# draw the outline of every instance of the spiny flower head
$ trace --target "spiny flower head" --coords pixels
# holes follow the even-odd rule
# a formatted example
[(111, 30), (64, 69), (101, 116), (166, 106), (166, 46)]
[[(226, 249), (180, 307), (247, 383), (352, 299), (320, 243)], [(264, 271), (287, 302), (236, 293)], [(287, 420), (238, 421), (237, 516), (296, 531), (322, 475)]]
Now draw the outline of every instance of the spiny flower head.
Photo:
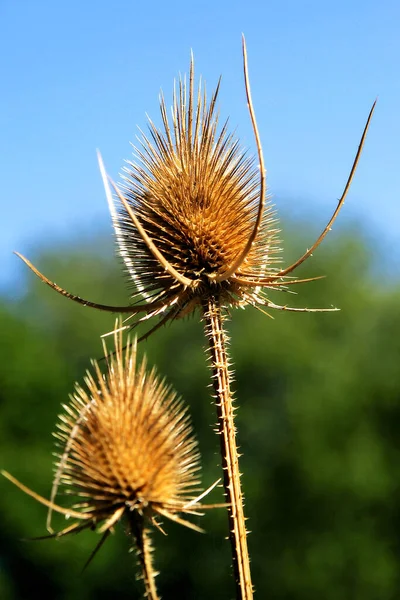
[[(196, 91), (194, 83), (194, 66), (192, 57), (188, 82), (181, 78), (173, 94), (172, 121), (168, 117), (164, 97), (160, 98), (161, 130), (149, 118), (149, 137), (142, 132), (141, 147), (136, 150), (137, 159), (124, 169), (124, 185), (119, 189), (113, 186), (122, 204), (116, 208), (100, 157), (100, 163), (120, 253), (134, 286), (133, 297), (144, 297), (150, 305), (142, 308), (147, 314), (144, 318), (165, 313), (169, 319), (184, 315), (205, 302), (210, 294), (217, 295), (226, 307), (262, 302), (258, 282), (268, 274), (276, 277), (279, 250), (274, 215), (270, 203), (266, 202), (265, 179), (261, 149), (259, 145), (259, 169), (247, 154), (233, 134), (229, 133), (227, 120), (220, 128), (217, 107), (219, 82), (209, 101), (200, 81)], [(253, 125), (258, 139), (247, 76), (247, 65), (245, 60), (246, 88)], [(132, 311), (141, 311), (140, 307), (133, 305)]]
[[(344, 202), (357, 166), (375, 105), (371, 108), (347, 182), (332, 217), (319, 237), (301, 257), (288, 267), (278, 269), (279, 247), (273, 211), (267, 197), (264, 159), (253, 107), (248, 76), (246, 48), (243, 38), (243, 58), (246, 95), (258, 153), (258, 166), (246, 154), (233, 134), (229, 133), (227, 120), (220, 128), (216, 106), (219, 89), (219, 83), (208, 103), (205, 89), (199, 84), (195, 91), (193, 58), (190, 65), (189, 80), (181, 79), (173, 95), (172, 120), (168, 118), (165, 101), (162, 95), (160, 101), (162, 128), (158, 127), (149, 119), (149, 135), (142, 133), (141, 147), (136, 150), (137, 160), (126, 167), (123, 186), (117, 187), (106, 174), (100, 155), (99, 162), (115, 230), (118, 247), (133, 286), (132, 305), (121, 307), (93, 303), (71, 294), (45, 277), (25, 258), (21, 257), (42, 280), (58, 292), (79, 303), (104, 310), (141, 315), (138, 322), (159, 315), (161, 320), (148, 334), (169, 320), (189, 314), (198, 306), (206, 306), (210, 297), (214, 297), (223, 308), (247, 305), (297, 311), (313, 311), (318, 309), (291, 308), (274, 304), (267, 295), (270, 289), (286, 290), (289, 285), (305, 282), (311, 279), (293, 279), (290, 274), (308, 258), (319, 245), (333, 224)], [(109, 182), (113, 185), (116, 199), (110, 189)]]
[(141, 148), (136, 150), (138, 160), (125, 167), (124, 184), (120, 189), (110, 180), (121, 204), (116, 208), (101, 158), (100, 165), (120, 252), (134, 286), (133, 299), (144, 297), (148, 304), (143, 306), (132, 304), (132, 313), (146, 312), (142, 320), (161, 314), (163, 318), (147, 335), (166, 321), (189, 313), (200, 304), (204, 310), (212, 296), (222, 308), (250, 304), (288, 310), (319, 310), (315, 309), (292, 309), (274, 304), (267, 296), (268, 289), (286, 289), (288, 285), (310, 280), (294, 280), (288, 275), (310, 256), (329, 230), (344, 201), (356, 168), (375, 104), (372, 108), (345, 189), (327, 226), (312, 247), (292, 265), (284, 269), (277, 269), (280, 258), (274, 215), (266, 194), (265, 168), (261, 144), (252, 103), (248, 76), (246, 47), (243, 37), (243, 58), (246, 95), (258, 153), (258, 169), (240, 146), (239, 142), (228, 130), (227, 120), (219, 129), (216, 107), (219, 84), (207, 104), (206, 92), (201, 90), (201, 82), (195, 92), (193, 57), (190, 66), (189, 82), (180, 78), (178, 92), (174, 87), (171, 123), (168, 117), (164, 97), (160, 99), (162, 130), (149, 120), (149, 137), (142, 133)]
[(191, 301), (199, 303), (211, 289), (214, 293), (218, 288), (224, 302), (234, 305), (251, 298), (253, 290), (237, 279), (259, 278), (276, 263), (278, 250), (271, 206), (267, 204), (262, 215), (262, 226), (246, 257), (231, 276), (225, 276), (245, 247), (254, 230), (257, 220), (259, 193), (259, 172), (233, 135), (229, 134), (226, 122), (219, 131), (216, 107), (219, 85), (207, 103), (206, 93), (199, 88), (195, 95), (193, 65), (192, 61), (188, 85), (180, 79), (178, 97), (174, 90), (172, 126), (169, 121), (163, 96), (160, 105), (163, 127), (161, 131), (150, 121), (150, 138), (143, 134), (141, 150), (137, 150), (139, 162), (129, 162), (125, 172), (123, 192), (127, 202), (148, 236), (165, 260), (160, 262), (140, 235), (124, 203), (118, 212), (111, 208), (120, 251), (138, 292), (149, 301), (184, 309)]
[(119, 339), (115, 355), (108, 358), (108, 373), (103, 377), (98, 364), (94, 362), (94, 374), (88, 373), (85, 380), (86, 389), (78, 385), (69, 406), (65, 406), (65, 414), (61, 415), (57, 436), (61, 443), (62, 453), (59, 458), (56, 475), (65, 490), (77, 494), (85, 504), (85, 510), (100, 515), (114, 512), (118, 507), (139, 512), (151, 516), (160, 511), (175, 514), (194, 498), (193, 494), (199, 492), (199, 455), (187, 412), (175, 393), (158, 378), (154, 369), (148, 372), (145, 358), (140, 365), (136, 365), (136, 345), (128, 342), (124, 353)]
[[(187, 411), (174, 392), (161, 381), (154, 370), (148, 371), (145, 359), (138, 366), (136, 359), (136, 344), (129, 341), (123, 350), (121, 335), (115, 334), (116, 346), (115, 353), (108, 356), (108, 372), (103, 375), (97, 362), (93, 362), (94, 372), (86, 374), (85, 387), (77, 386), (69, 404), (64, 406), (56, 435), (61, 445), (50, 502), (39, 496), (6, 474), (14, 483), (49, 507), (48, 527), (51, 528), (51, 511), (55, 510), (73, 518), (74, 522), (55, 536), (99, 525), (99, 531), (108, 534), (115, 523), (125, 516), (143, 523), (153, 522), (157, 526), (156, 516), (163, 516), (198, 530), (197, 526), (181, 518), (180, 513), (197, 514), (199, 491), (200, 458)], [(71, 499), (68, 507), (56, 505), (54, 501), (59, 488)]]

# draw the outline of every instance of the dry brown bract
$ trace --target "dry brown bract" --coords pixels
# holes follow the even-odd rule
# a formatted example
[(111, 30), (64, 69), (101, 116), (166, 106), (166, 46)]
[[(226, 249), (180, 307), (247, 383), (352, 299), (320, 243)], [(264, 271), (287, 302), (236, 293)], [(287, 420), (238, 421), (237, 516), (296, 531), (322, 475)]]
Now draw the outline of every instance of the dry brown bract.
[[(157, 377), (154, 369), (148, 373), (144, 359), (140, 366), (136, 366), (136, 343), (129, 342), (123, 350), (121, 336), (115, 333), (116, 345), (115, 353), (108, 357), (108, 372), (103, 376), (97, 363), (93, 362), (94, 374), (88, 373), (85, 380), (86, 388), (77, 385), (69, 405), (64, 406), (65, 411), (60, 417), (57, 435), (61, 448), (50, 501), (36, 494), (5, 473), (7, 477), (27, 493), (49, 507), (48, 527), (51, 531), (51, 511), (54, 510), (67, 516), (73, 520), (72, 524), (52, 536), (57, 537), (96, 526), (103, 535), (99, 547), (117, 522), (123, 517), (137, 543), (140, 559), (149, 549), (147, 533), (149, 523), (158, 526), (157, 517), (165, 517), (201, 532), (200, 528), (181, 517), (180, 513), (195, 514), (201, 508), (199, 484), (200, 459), (187, 412), (174, 392)], [(69, 508), (54, 504), (59, 487), (70, 499)], [(147, 569), (150, 564), (147, 556)]]
[[(100, 165), (120, 252), (134, 287), (131, 306), (119, 307), (97, 304), (71, 294), (46, 278), (26, 259), (21, 257), (43, 281), (67, 297), (82, 304), (104, 310), (128, 313), (132, 316), (144, 313), (138, 321), (160, 316), (160, 320), (147, 335), (169, 320), (188, 314), (212, 296), (218, 296), (223, 307), (251, 305), (287, 310), (309, 311), (314, 309), (295, 309), (274, 304), (267, 296), (268, 289), (282, 289), (305, 280), (291, 279), (290, 274), (312, 254), (330, 229), (345, 199), (355, 171), (375, 105), (371, 109), (346, 186), (329, 223), (315, 243), (295, 263), (284, 269), (278, 269), (279, 250), (273, 212), (267, 199), (264, 160), (251, 99), (247, 67), (246, 47), (243, 39), (244, 77), (249, 110), (258, 149), (258, 169), (241, 148), (237, 139), (228, 132), (227, 121), (219, 129), (216, 108), (219, 84), (207, 104), (205, 87), (195, 90), (193, 59), (190, 65), (189, 83), (181, 79), (173, 96), (172, 123), (168, 118), (164, 98), (159, 99), (163, 128), (159, 129), (149, 120), (149, 137), (142, 133), (141, 148), (136, 150), (137, 162), (129, 162), (125, 169), (124, 184), (119, 188), (110, 180), (121, 205), (116, 208), (101, 158)], [(138, 304), (143, 297), (147, 303)]]

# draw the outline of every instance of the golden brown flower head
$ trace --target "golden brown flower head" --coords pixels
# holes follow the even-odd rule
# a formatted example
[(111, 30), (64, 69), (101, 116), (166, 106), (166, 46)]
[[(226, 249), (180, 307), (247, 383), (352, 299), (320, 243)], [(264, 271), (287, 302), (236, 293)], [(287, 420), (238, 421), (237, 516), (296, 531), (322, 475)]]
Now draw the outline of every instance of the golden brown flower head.
[[(100, 525), (100, 531), (108, 533), (114, 524), (125, 516), (136, 515), (140, 522), (156, 522), (154, 517), (163, 516), (198, 530), (198, 527), (180, 517), (180, 513), (194, 513), (199, 506), (199, 484), (200, 458), (187, 411), (171, 389), (157, 377), (155, 370), (147, 371), (145, 359), (138, 367), (136, 363), (136, 343), (129, 342), (123, 350), (121, 337), (116, 333), (116, 352), (108, 357), (108, 372), (103, 376), (97, 363), (93, 361), (94, 373), (88, 373), (85, 379), (85, 388), (77, 385), (69, 405), (64, 406), (65, 412), (61, 415), (56, 436), (61, 443), (61, 452), (58, 459), (50, 502), (38, 496), (20, 484), (18, 485), (50, 508), (48, 523), (49, 529), (52, 509), (74, 518), (74, 522), (56, 536), (85, 528)], [(53, 503), (59, 488), (71, 499), (68, 507), (62, 507)]]
[[(323, 232), (304, 254), (289, 267), (278, 269), (279, 249), (273, 211), (267, 198), (264, 160), (251, 97), (247, 66), (246, 46), (243, 38), (243, 60), (246, 95), (258, 153), (258, 169), (246, 154), (235, 137), (229, 133), (227, 121), (219, 128), (216, 106), (219, 84), (207, 103), (206, 90), (199, 85), (195, 90), (193, 59), (190, 65), (189, 80), (181, 79), (173, 95), (172, 120), (168, 118), (164, 97), (160, 102), (162, 129), (149, 120), (149, 135), (142, 134), (141, 146), (137, 151), (137, 162), (128, 162), (121, 188), (117, 187), (106, 174), (100, 155), (99, 161), (120, 253), (133, 286), (132, 305), (121, 307), (96, 304), (71, 294), (45, 277), (26, 259), (19, 255), (42, 280), (64, 296), (82, 304), (104, 310), (129, 313), (133, 315), (143, 314), (139, 322), (160, 315), (160, 321), (149, 333), (167, 321), (190, 313), (199, 305), (205, 307), (212, 296), (224, 308), (249, 304), (285, 310), (304, 311), (319, 310), (290, 308), (274, 304), (266, 293), (271, 289), (282, 289), (311, 279), (293, 279), (290, 274), (309, 257), (326, 236), (343, 205), (358, 163), (375, 105), (371, 108), (347, 182), (333, 214)], [(120, 203), (117, 207), (108, 182), (110, 181)], [(140, 304), (142, 296), (147, 303)]]
[(179, 513), (199, 492), (199, 455), (187, 412), (172, 390), (159, 380), (154, 369), (148, 373), (145, 360), (138, 366), (136, 362), (136, 344), (128, 342), (125, 351), (122, 350), (122, 340), (118, 338), (116, 353), (108, 358), (108, 373), (103, 377), (98, 364), (94, 362), (94, 374), (88, 373), (85, 380), (86, 390), (78, 384), (69, 406), (65, 407), (66, 413), (60, 417), (58, 437), (61, 442), (63, 451), (59, 460), (56, 477), (68, 493), (76, 494), (85, 505), (85, 509), (102, 521), (119, 509), (138, 511), (142, 514), (151, 516), (159, 512)]
[[(149, 120), (149, 137), (142, 133), (141, 148), (136, 150), (137, 162), (128, 162), (121, 191), (115, 188), (122, 205), (116, 208), (101, 164), (118, 245), (130, 279), (134, 283), (133, 298), (144, 297), (150, 305), (146, 317), (167, 312), (171, 318), (186, 314), (206, 301), (210, 294), (217, 294), (225, 307), (260, 302), (260, 288), (253, 283), (268, 275), (276, 277), (279, 248), (271, 204), (266, 203), (264, 169), (260, 172), (229, 130), (227, 121), (220, 127), (216, 108), (219, 84), (208, 102), (205, 89), (194, 87), (194, 63), (191, 59), (189, 81), (180, 78), (178, 91), (173, 91), (172, 123), (168, 118), (164, 97), (160, 101), (162, 130)], [(250, 100), (246, 69), (247, 94)]]

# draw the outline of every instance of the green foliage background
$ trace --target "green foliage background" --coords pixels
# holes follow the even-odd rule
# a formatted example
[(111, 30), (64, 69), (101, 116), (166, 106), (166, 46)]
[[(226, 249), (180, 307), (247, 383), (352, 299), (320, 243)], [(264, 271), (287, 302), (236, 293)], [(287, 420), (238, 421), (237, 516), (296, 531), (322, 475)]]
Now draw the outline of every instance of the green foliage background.
[[(380, 273), (373, 273), (367, 244), (350, 233), (338, 238), (335, 232), (301, 271), (300, 276), (327, 274), (327, 279), (295, 287), (299, 295), (273, 294), (274, 301), (295, 306), (340, 306), (340, 313), (300, 314), (273, 312), (273, 320), (251, 308), (233, 313), (229, 327), (232, 357), (236, 366), (237, 420), (248, 522), (250, 551), (257, 597), (278, 600), (398, 600), (400, 589), (400, 476), (399, 472), (400, 380), (400, 283), (382, 283)], [(49, 496), (52, 474), (53, 431), (61, 403), (66, 402), (76, 380), (81, 380), (91, 358), (101, 357), (100, 335), (113, 328), (114, 317), (72, 304), (39, 282), (31, 273), (26, 273), (27, 292), (15, 302), (0, 301), (0, 465), (37, 492)], [(3, 518), (0, 530), (0, 597), (4, 600), (43, 598), (75, 600), (141, 597), (141, 585), (136, 580), (136, 563), (122, 526), (118, 528), (82, 575), (81, 569), (99, 537), (91, 531), (59, 540), (24, 541), (20, 538), (44, 536), (46, 509), (4, 480), (0, 481), (0, 508)], [(164, 599), (231, 599), (234, 595), (224, 510), (209, 511), (200, 521), (207, 532), (204, 536), (166, 522), (167, 537), (154, 533), (160, 592)], [(205, 488), (220, 477), (217, 435), (213, 431), (216, 414), (211, 402), (202, 328), (198, 317), (178, 322), (155, 333), (141, 348), (189, 404), (203, 459), (203, 483)], [(29, 257), (43, 272), (74, 293), (102, 303), (127, 303), (127, 289), (109, 242), (101, 238), (79, 247), (63, 247)], [(292, 258), (309, 244), (313, 234), (299, 235), (300, 226), (285, 228)], [(209, 497), (210, 502), (222, 501), (220, 488)]]

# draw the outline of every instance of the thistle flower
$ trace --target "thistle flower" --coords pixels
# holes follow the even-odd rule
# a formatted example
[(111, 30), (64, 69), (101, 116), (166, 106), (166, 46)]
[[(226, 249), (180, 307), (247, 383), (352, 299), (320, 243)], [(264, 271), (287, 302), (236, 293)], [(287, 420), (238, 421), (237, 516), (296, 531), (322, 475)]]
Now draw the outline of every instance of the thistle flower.
[[(266, 192), (266, 181), (263, 154), (252, 103), (248, 74), (246, 48), (243, 37), (244, 78), (249, 111), (258, 151), (258, 169), (234, 136), (228, 132), (228, 120), (219, 129), (219, 118), (216, 108), (220, 82), (207, 103), (206, 89), (200, 83), (196, 92), (194, 84), (194, 67), (193, 56), (190, 65), (189, 83), (181, 79), (173, 95), (172, 124), (168, 117), (164, 97), (159, 97), (163, 129), (159, 129), (149, 118), (149, 136), (142, 132), (141, 147), (136, 149), (137, 162), (128, 161), (124, 171), (124, 184), (119, 187), (107, 176), (100, 154), (99, 162), (118, 245), (132, 288), (132, 304), (128, 306), (112, 306), (95, 303), (71, 294), (40, 273), (25, 257), (16, 253), (44, 282), (63, 295), (81, 304), (107, 311), (128, 313), (132, 316), (145, 313), (137, 322), (161, 315), (161, 320), (146, 336), (169, 320), (183, 316), (204, 305), (204, 299), (217, 294), (225, 308), (248, 305), (299, 312), (331, 311), (336, 309), (293, 308), (275, 304), (268, 298), (268, 289), (286, 290), (288, 286), (317, 279), (292, 279), (290, 274), (312, 254), (330, 230), (347, 196), (361, 153), (375, 105), (371, 108), (345, 188), (333, 214), (320, 236), (304, 254), (290, 266), (283, 268), (276, 267), (281, 262), (277, 222)], [(117, 208), (108, 183), (109, 179), (120, 202)], [(146, 304), (139, 304), (144, 297)]]
[[(181, 514), (198, 514), (201, 497), (199, 485), (200, 458), (186, 409), (173, 391), (157, 377), (155, 370), (148, 371), (145, 358), (139, 367), (136, 363), (136, 344), (128, 341), (124, 353), (121, 336), (115, 334), (116, 352), (108, 358), (108, 372), (103, 376), (97, 363), (93, 362), (94, 373), (87, 372), (84, 388), (77, 384), (69, 405), (65, 405), (58, 426), (57, 437), (61, 446), (50, 501), (42, 498), (21, 484), (7, 473), (2, 473), (27, 493), (49, 507), (48, 527), (51, 532), (51, 512), (54, 510), (71, 518), (73, 523), (49, 537), (60, 537), (70, 533), (96, 527), (103, 535), (91, 558), (102, 544), (117, 522), (123, 519), (136, 543), (148, 597), (157, 599), (150, 553), (149, 524), (159, 527), (157, 518), (165, 517), (198, 531), (199, 527), (183, 518)], [(70, 500), (67, 507), (54, 504), (59, 487)]]
[[(261, 310), (267, 308), (300, 312), (328, 311), (337, 309), (292, 308), (272, 302), (267, 293), (272, 289), (287, 290), (288, 286), (316, 279), (294, 279), (291, 274), (314, 252), (331, 228), (347, 196), (361, 153), (375, 105), (371, 108), (347, 182), (333, 214), (321, 234), (308, 250), (289, 267), (279, 268), (279, 246), (275, 218), (266, 193), (266, 179), (263, 155), (250, 92), (245, 41), (243, 37), (243, 58), (246, 95), (258, 153), (258, 169), (228, 129), (227, 121), (220, 128), (216, 107), (219, 83), (208, 104), (205, 89), (194, 87), (194, 66), (192, 58), (188, 83), (181, 78), (173, 96), (172, 121), (168, 118), (164, 97), (160, 99), (162, 130), (149, 119), (149, 135), (142, 134), (141, 148), (137, 149), (137, 162), (127, 162), (123, 185), (119, 187), (107, 176), (100, 155), (99, 162), (116, 235), (117, 243), (133, 288), (131, 306), (118, 307), (93, 303), (71, 294), (42, 275), (26, 258), (20, 256), (42, 280), (58, 292), (79, 303), (103, 310), (128, 313), (130, 318), (139, 315), (135, 324), (155, 317), (160, 318), (141, 339), (145, 338), (165, 323), (191, 313), (199, 307), (208, 339), (221, 443), (224, 484), (228, 504), (230, 536), (238, 598), (252, 599), (252, 589), (238, 458), (230, 383), (232, 378), (226, 348), (228, 340), (222, 323), (230, 307), (252, 305)], [(115, 203), (109, 183), (114, 189), (119, 205)]]

